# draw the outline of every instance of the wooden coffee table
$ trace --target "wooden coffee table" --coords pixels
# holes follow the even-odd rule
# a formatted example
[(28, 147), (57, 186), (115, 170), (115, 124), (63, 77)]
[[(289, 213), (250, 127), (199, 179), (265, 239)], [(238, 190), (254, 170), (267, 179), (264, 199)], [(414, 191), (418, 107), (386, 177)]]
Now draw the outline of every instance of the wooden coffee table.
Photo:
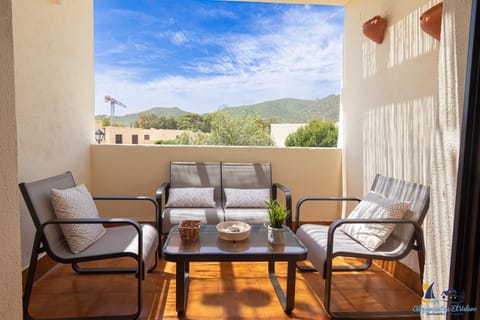
[[(294, 307), (296, 271), (296, 262), (307, 259), (307, 250), (288, 227), (285, 234), (285, 244), (272, 246), (267, 241), (267, 229), (262, 225), (253, 225), (248, 239), (236, 242), (223, 240), (218, 237), (215, 225), (201, 225), (198, 241), (187, 241), (181, 239), (177, 226), (172, 228), (165, 242), (162, 252), (165, 260), (176, 262), (176, 309), (179, 316), (185, 312), (189, 283), (189, 262), (234, 261), (267, 261), (269, 276), (278, 298), (285, 312), (290, 313)], [(282, 290), (275, 273), (275, 261), (284, 261), (288, 262), (286, 294)]]

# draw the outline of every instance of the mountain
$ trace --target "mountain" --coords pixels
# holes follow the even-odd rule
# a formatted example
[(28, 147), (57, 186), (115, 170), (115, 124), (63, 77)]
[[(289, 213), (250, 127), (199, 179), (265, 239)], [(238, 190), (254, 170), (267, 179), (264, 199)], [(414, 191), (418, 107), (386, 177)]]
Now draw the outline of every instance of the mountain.
[[(177, 117), (188, 112), (176, 107), (154, 107), (142, 112), (152, 112), (159, 116), (173, 117)], [(123, 123), (127, 126), (134, 123), (138, 117), (140, 113), (134, 113), (121, 116), (115, 116), (115, 122), (119, 122)], [(105, 117), (109, 117), (109, 115), (99, 115), (95, 118), (100, 119)]]
[[(262, 102), (250, 105), (234, 106), (224, 106), (219, 110), (229, 114), (235, 117), (248, 115), (252, 114), (261, 116), (264, 119), (271, 120), (275, 123), (303, 123), (308, 122), (313, 118), (318, 118), (338, 122), (339, 114), (340, 95), (330, 95), (321, 99), (311, 100), (288, 98)], [(159, 116), (170, 116), (177, 117), (189, 112), (176, 107), (154, 107), (143, 112), (152, 112)], [(128, 126), (134, 123), (140, 113), (133, 113), (122, 116), (115, 116), (115, 122), (121, 122)], [(99, 115), (95, 118), (100, 119), (109, 116), (103, 115)]]
[(256, 114), (265, 119), (270, 119), (277, 123), (302, 123), (307, 122), (313, 118), (319, 118), (325, 120), (338, 121), (339, 105), (339, 95), (330, 95), (322, 99), (310, 100), (287, 98), (277, 100), (267, 101), (251, 105), (232, 107), (227, 106), (220, 110), (228, 113), (234, 117), (251, 114)]

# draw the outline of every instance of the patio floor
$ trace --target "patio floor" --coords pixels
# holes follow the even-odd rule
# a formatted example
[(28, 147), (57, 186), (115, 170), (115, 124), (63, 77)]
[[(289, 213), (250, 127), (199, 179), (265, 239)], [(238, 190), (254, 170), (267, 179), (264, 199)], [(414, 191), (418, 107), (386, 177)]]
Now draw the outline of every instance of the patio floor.
[[(267, 263), (240, 262), (228, 263), (228, 262), (191, 263), (191, 279), (186, 314), (181, 318), (189, 319), (329, 319), (322, 305), (324, 283), (318, 273), (297, 273), (295, 308), (290, 316), (284, 313), (268, 278)], [(133, 313), (136, 306), (135, 297), (135, 279), (133, 275), (80, 275), (75, 273), (69, 265), (59, 265), (35, 283), (30, 309), (32, 315), (36, 317), (55, 317), (113, 315)], [(410, 309), (415, 305), (420, 303), (421, 297), (378, 268), (373, 267), (371, 271), (353, 274), (339, 274), (334, 277), (334, 288), (332, 300), (332, 308), (339, 311), (364, 310), (395, 310)], [(142, 311), (140, 319), (177, 319), (175, 308), (175, 264), (161, 259), (155, 272), (148, 274), (143, 284)], [(276, 263), (279, 280), (283, 287), (286, 281), (286, 263)], [(130, 262), (116, 260), (108, 265), (125, 265)]]

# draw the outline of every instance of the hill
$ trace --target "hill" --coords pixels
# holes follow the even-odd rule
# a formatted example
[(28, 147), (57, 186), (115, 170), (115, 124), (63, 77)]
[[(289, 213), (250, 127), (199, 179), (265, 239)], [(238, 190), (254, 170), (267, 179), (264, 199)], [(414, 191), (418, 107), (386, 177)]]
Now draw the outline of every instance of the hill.
[[(153, 112), (158, 116), (173, 117), (177, 117), (188, 112), (176, 107), (154, 107), (142, 112)], [(134, 113), (121, 116), (115, 116), (115, 122), (123, 123), (126, 126), (133, 124), (138, 117), (140, 113)], [(99, 115), (95, 118), (101, 119), (109, 115)]]
[(251, 114), (257, 114), (266, 119), (270, 119), (277, 123), (302, 123), (307, 122), (311, 119), (316, 117), (325, 120), (338, 121), (339, 105), (339, 95), (330, 95), (324, 98), (315, 100), (309, 100), (289, 98), (263, 102), (251, 105), (247, 105), (234, 107), (225, 107), (221, 110), (235, 116), (239, 116)]
[[(250, 105), (234, 106), (226, 106), (219, 110), (229, 114), (235, 117), (253, 114), (258, 115), (267, 120), (271, 120), (275, 123), (304, 123), (308, 122), (313, 118), (317, 118), (338, 122), (339, 114), (340, 95), (330, 95), (321, 99), (311, 100), (288, 98), (262, 102)], [(170, 116), (177, 117), (189, 112), (176, 107), (154, 107), (143, 112), (152, 112), (159, 116)], [(120, 122), (127, 126), (133, 124), (138, 117), (139, 113), (134, 113), (115, 117), (115, 122)], [(105, 115), (99, 115), (95, 118), (100, 119), (106, 117)]]

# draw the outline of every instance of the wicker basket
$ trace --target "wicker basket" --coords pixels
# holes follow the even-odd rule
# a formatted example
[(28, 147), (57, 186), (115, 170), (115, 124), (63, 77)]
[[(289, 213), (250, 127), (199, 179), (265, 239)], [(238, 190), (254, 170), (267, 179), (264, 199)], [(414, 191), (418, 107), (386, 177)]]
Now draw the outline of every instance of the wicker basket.
[(179, 230), (180, 235), (183, 240), (196, 241), (199, 237), (199, 233), (201, 222), (196, 220), (182, 220), (178, 228)]

